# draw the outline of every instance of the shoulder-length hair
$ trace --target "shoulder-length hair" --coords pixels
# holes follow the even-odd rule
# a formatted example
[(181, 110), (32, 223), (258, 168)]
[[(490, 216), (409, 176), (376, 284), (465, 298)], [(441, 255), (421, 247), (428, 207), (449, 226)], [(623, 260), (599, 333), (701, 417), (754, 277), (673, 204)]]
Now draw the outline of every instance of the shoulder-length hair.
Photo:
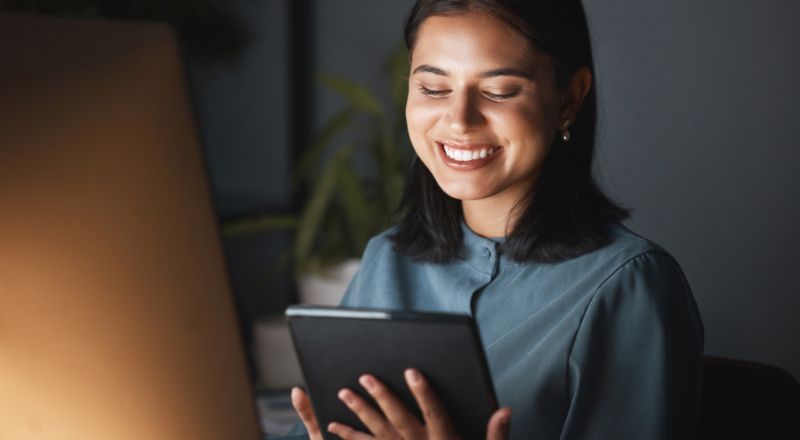
[[(515, 261), (557, 262), (573, 258), (605, 246), (610, 238), (610, 225), (628, 217), (629, 211), (616, 204), (600, 190), (592, 174), (597, 117), (596, 87), (592, 87), (574, 121), (569, 142), (562, 142), (558, 135), (544, 162), (535, 187), (515, 206), (516, 220), (500, 251)], [(405, 43), (412, 54), (420, 26), (428, 17), (459, 14), (468, 11), (480, 11), (492, 14), (518, 31), (551, 59), (555, 68), (556, 87), (566, 88), (573, 74), (582, 66), (593, 70), (593, 59), (587, 23), (581, 0), (418, 0), (405, 20)], [(450, 197), (442, 191), (427, 168), (416, 157), (411, 167), (409, 179), (398, 210), (400, 222), (390, 238), (398, 252), (423, 262), (447, 262), (459, 259), (462, 242), (462, 214), (460, 201)]]

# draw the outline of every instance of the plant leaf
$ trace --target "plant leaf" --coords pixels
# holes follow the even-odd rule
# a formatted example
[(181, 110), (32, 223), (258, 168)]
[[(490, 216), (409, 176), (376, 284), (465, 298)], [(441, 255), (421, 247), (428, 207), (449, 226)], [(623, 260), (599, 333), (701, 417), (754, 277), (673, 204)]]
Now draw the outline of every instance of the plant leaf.
[(347, 221), (353, 240), (352, 247), (355, 252), (361, 252), (365, 246), (371, 234), (378, 232), (373, 230), (371, 218), (373, 217), (369, 202), (360, 180), (348, 163), (344, 163), (339, 167), (337, 175), (339, 187), (339, 195), (341, 199)]
[(319, 226), (322, 222), (335, 191), (337, 172), (337, 162), (343, 154), (349, 155), (352, 151), (352, 146), (347, 146), (338, 152), (334, 159), (327, 163), (319, 180), (313, 190), (311, 198), (301, 214), (295, 241), (295, 256), (298, 266), (302, 266), (309, 254), (319, 233)]
[(383, 108), (367, 88), (344, 78), (332, 75), (320, 74), (317, 79), (324, 85), (347, 98), (352, 105), (360, 109), (376, 115), (381, 115), (383, 112)]
[(388, 73), (390, 77), (391, 93), (393, 99), (394, 109), (398, 114), (403, 114), (408, 94), (408, 90), (409, 56), (408, 51), (404, 44), (400, 44), (391, 53), (384, 66), (384, 71)]
[(333, 138), (350, 124), (354, 116), (359, 110), (353, 106), (348, 107), (336, 113), (315, 138), (299, 159), (294, 171), (293, 184), (296, 185), (302, 180), (310, 181), (313, 175), (312, 170), (314, 165), (321, 162), (323, 153)]
[(272, 231), (293, 229), (297, 227), (298, 220), (296, 216), (285, 214), (278, 214), (274, 215), (267, 215), (251, 218), (226, 222), (222, 224), (222, 234), (226, 237), (233, 237)]

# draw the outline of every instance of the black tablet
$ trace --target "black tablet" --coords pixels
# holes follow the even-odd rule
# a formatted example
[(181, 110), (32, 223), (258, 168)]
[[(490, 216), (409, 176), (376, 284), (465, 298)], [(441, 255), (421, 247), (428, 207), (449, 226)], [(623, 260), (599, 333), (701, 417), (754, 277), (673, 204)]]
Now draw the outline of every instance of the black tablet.
[[(410, 367), (418, 368), (434, 387), (446, 407), (462, 439), (483, 439), (489, 418), (498, 407), (494, 389), (476, 327), (469, 316), (463, 315), (307, 306), (291, 306), (286, 312), (290, 328), (311, 401), (322, 430), (332, 421), (343, 423), (368, 433), (362, 422), (336, 397), (340, 389), (349, 388), (377, 406), (358, 382), (358, 377), (366, 372), (372, 374), (384, 383), (422, 420), (420, 412), (404, 381), (403, 372)], [(337, 437), (325, 432), (326, 438), (332, 439)]]

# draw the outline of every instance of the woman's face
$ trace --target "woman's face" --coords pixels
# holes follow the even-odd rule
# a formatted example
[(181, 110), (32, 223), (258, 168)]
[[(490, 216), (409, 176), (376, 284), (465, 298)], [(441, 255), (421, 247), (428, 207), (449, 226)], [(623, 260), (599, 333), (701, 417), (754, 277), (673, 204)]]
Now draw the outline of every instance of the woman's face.
[(499, 198), (516, 203), (535, 182), (555, 135), (562, 99), (555, 85), (553, 65), (548, 57), (534, 48), (522, 35), (489, 14), (477, 12), (468, 12), (450, 16), (434, 16), (425, 20), (420, 27), (412, 54), (406, 115), (410, 139), (417, 154), (445, 193), (454, 198), (465, 201)]

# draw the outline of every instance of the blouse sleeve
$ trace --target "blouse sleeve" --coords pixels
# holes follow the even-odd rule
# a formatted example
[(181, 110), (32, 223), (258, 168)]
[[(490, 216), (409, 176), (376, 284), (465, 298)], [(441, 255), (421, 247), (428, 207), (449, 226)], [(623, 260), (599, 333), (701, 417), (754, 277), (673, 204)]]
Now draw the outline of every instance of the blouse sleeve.
[(573, 343), (568, 362), (568, 385), (570, 404), (560, 439), (694, 439), (700, 403), (702, 370), (703, 330), (699, 314), (690, 289), (678, 265), (667, 253), (653, 251), (635, 257), (619, 268), (600, 285), (585, 312)]

